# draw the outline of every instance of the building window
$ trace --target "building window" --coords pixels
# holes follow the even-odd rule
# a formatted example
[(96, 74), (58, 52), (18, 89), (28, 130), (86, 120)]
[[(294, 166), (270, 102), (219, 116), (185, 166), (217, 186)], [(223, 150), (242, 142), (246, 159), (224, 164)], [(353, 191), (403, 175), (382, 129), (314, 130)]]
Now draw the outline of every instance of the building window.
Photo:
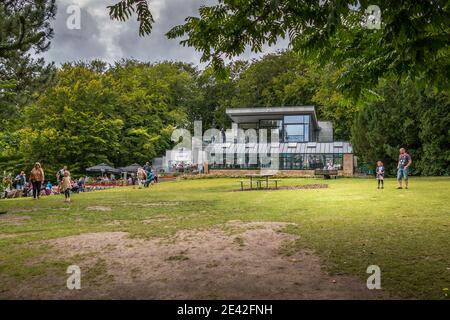
[[(281, 134), (283, 126), (283, 121), (281, 120), (260, 120), (259, 123), (259, 129), (265, 129), (267, 130), (266, 135), (266, 141), (267, 143), (271, 143), (272, 130), (278, 130), (278, 135), (279, 137), (283, 136)], [(261, 137), (259, 137), (259, 141), (262, 142)], [(258, 134), (261, 134), (261, 131), (258, 131)]]
[(284, 116), (284, 142), (309, 142), (310, 120), (310, 115), (300, 116)]

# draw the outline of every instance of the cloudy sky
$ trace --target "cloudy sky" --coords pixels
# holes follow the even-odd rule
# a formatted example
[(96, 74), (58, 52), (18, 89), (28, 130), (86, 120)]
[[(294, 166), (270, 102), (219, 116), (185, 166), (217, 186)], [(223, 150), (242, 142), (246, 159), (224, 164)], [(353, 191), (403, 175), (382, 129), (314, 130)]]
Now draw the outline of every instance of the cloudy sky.
[[(176, 25), (182, 24), (187, 16), (197, 16), (198, 8), (202, 5), (209, 5), (214, 4), (216, 0), (149, 0), (150, 5), (155, 22), (151, 36), (139, 37), (138, 32), (138, 24), (135, 17), (126, 22), (113, 21), (109, 20), (107, 6), (118, 1), (116, 0), (57, 0), (58, 10), (56, 19), (53, 23), (55, 35), (52, 41), (51, 49), (43, 55), (49, 61), (54, 61), (58, 64), (70, 61), (100, 59), (110, 62), (124, 58), (133, 58), (143, 61), (179, 60), (200, 65), (200, 54), (193, 49), (179, 45), (179, 40), (170, 40), (165, 37), (166, 32)], [(71, 16), (66, 10), (72, 5), (78, 5), (81, 9), (80, 30), (72, 30), (67, 27), (67, 21)], [(264, 49), (264, 53), (273, 52), (286, 47), (286, 42), (282, 41), (274, 47)], [(254, 58), (259, 56), (248, 51), (239, 58)]]

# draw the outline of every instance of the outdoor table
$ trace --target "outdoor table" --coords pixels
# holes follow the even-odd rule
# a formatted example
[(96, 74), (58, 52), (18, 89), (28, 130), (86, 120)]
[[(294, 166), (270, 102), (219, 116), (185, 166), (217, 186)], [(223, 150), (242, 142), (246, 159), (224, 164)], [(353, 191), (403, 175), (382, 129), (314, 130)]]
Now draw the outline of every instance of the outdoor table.
[(258, 179), (265, 178), (266, 182), (266, 188), (268, 188), (268, 183), (269, 177), (273, 177), (275, 175), (271, 174), (250, 174), (246, 175), (250, 180), (250, 188), (253, 189), (252, 185), (253, 181), (253, 177), (254, 178)]

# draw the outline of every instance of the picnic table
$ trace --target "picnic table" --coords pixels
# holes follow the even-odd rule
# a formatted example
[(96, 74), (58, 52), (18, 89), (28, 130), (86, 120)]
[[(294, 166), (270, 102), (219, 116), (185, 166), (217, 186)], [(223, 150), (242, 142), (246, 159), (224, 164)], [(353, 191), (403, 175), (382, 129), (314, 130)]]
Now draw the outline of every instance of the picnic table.
[(250, 188), (253, 189), (253, 179), (256, 179), (258, 186), (258, 182), (262, 181), (260, 180), (265, 180), (266, 182), (266, 188), (268, 188), (268, 183), (269, 177), (273, 177), (273, 174), (247, 174), (246, 177), (248, 177), (250, 180)]
[[(275, 182), (276, 190), (278, 185), (278, 180), (268, 179), (274, 176), (274, 174), (263, 173), (261, 174), (249, 174), (245, 175), (249, 180), (250, 184), (250, 188), (252, 191), (253, 187), (253, 181), (256, 180), (256, 185), (257, 189), (261, 189), (261, 182), (266, 182), (266, 187), (268, 190), (269, 186), (269, 181), (273, 181)], [(245, 180), (240, 180), (241, 185), (241, 189), (243, 192), (244, 188), (244, 184)]]

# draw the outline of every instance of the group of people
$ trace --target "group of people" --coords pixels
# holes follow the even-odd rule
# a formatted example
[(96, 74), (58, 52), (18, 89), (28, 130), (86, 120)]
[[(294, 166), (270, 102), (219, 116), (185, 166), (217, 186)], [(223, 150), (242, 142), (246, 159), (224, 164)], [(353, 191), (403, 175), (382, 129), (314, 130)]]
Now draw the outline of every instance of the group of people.
[(41, 193), (42, 187), (45, 181), (45, 174), (40, 163), (37, 162), (33, 167), (33, 169), (31, 170), (29, 182), (27, 182), (27, 178), (24, 171), (21, 171), (13, 180), (10, 175), (3, 179), (4, 193), (4, 197), (12, 196), (16, 197), (21, 196), (26, 196), (31, 192), (34, 199), (39, 199)]
[[(412, 163), (412, 157), (407, 153), (405, 148), (400, 148), (399, 153), (399, 159), (397, 165), (397, 177), (398, 185), (397, 189), (403, 189), (402, 183), (403, 179), (405, 183), (405, 189), (408, 189), (408, 176), (409, 168)], [(382, 161), (378, 161), (376, 169), (376, 176), (378, 184), (378, 189), (384, 189), (384, 183), (385, 169), (384, 165)]]
[[(153, 183), (157, 183), (158, 181), (158, 175), (154, 174), (149, 162), (147, 162), (143, 167), (139, 168), (136, 175), (139, 188), (140, 189), (143, 187), (148, 187)], [(134, 181), (132, 181), (132, 184), (135, 185)]]
[(77, 193), (84, 191), (84, 188), (87, 181), (87, 177), (82, 177), (78, 179), (74, 179), (73, 180), (66, 166), (57, 172), (56, 177), (57, 185), (53, 185), (50, 180), (46, 180), (46, 175), (41, 165), (38, 161), (34, 165), (30, 173), (29, 179), (27, 182), (27, 176), (24, 171), (21, 171), (13, 180), (11, 176), (8, 176), (3, 179), (4, 193), (4, 198), (12, 198), (26, 196), (24, 197), (31, 196), (35, 199), (40, 199), (41, 195), (65, 194), (65, 201), (70, 202), (70, 193), (73, 192)]

